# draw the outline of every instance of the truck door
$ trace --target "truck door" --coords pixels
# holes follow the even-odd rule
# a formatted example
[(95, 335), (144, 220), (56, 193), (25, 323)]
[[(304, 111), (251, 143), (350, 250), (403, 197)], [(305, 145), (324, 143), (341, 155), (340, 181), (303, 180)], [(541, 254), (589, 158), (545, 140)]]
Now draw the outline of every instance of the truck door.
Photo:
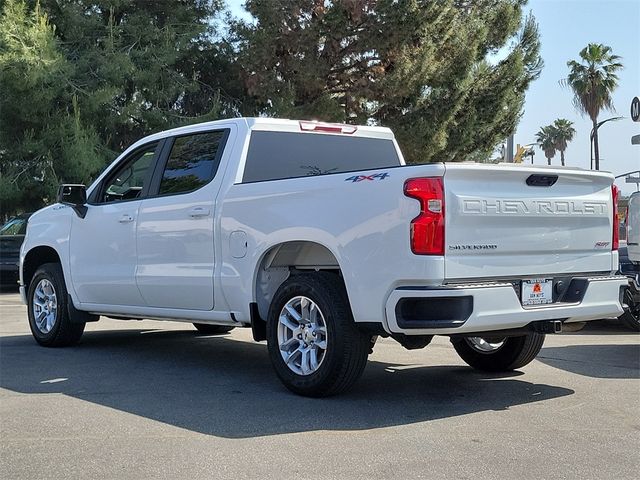
[(86, 218), (73, 217), (70, 239), (70, 267), (73, 284), (80, 302), (90, 304), (141, 306), (145, 304), (136, 286), (135, 275), (137, 257), (136, 244), (136, 230), (139, 208), (142, 200), (148, 193), (157, 156), (162, 147), (162, 142), (153, 142), (137, 149), (123, 159), (90, 195)]
[(152, 182), (152, 195), (141, 203), (138, 216), (136, 285), (148, 306), (175, 309), (212, 310), (214, 306), (214, 261), (215, 205), (224, 170), (220, 165), (230, 128), (211, 130), (168, 138)]

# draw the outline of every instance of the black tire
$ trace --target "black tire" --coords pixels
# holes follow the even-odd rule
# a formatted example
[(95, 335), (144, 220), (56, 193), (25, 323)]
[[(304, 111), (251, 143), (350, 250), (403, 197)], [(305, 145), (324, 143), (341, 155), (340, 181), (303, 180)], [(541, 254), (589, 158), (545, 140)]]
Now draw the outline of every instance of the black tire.
[[(61, 265), (57, 263), (50, 263), (40, 266), (34, 275), (29, 286), (27, 296), (27, 306), (29, 325), (33, 336), (40, 345), (48, 347), (65, 347), (77, 344), (82, 336), (85, 326), (85, 322), (73, 322), (69, 314), (68, 303), (68, 296)], [(48, 281), (54, 291), (57, 306), (53, 315), (53, 320), (49, 330), (45, 331), (39, 327), (36, 321), (36, 314), (34, 304), (34, 296), (38, 287), (43, 281)]]
[(640, 331), (640, 302), (634, 301), (630, 288), (626, 288), (624, 294), (624, 302), (629, 308), (618, 318), (625, 326), (634, 331)]
[(194, 326), (200, 333), (210, 335), (222, 334), (227, 333), (234, 329), (236, 327), (228, 326), (214, 325), (197, 323), (193, 323)]
[[(270, 358), (277, 375), (286, 387), (296, 394), (312, 397), (323, 397), (337, 394), (351, 387), (361, 375), (365, 367), (371, 344), (371, 336), (356, 329), (343, 281), (338, 275), (326, 272), (313, 272), (315, 273), (294, 275), (284, 282), (277, 291), (270, 306), (267, 324), (267, 341)], [(322, 313), (326, 327), (326, 348), (323, 359), (315, 371), (307, 375), (297, 374), (288, 367), (281, 354), (278, 339), (278, 324), (280, 314), (287, 302), (298, 296), (305, 296), (314, 302)]]
[(479, 370), (493, 372), (502, 372), (518, 369), (528, 364), (533, 361), (540, 351), (544, 343), (545, 335), (538, 333), (532, 333), (522, 336), (510, 337), (505, 338), (501, 347), (492, 352), (482, 352), (470, 345), (470, 342), (464, 337), (452, 337), (451, 341), (456, 351), (465, 362), (472, 367)]

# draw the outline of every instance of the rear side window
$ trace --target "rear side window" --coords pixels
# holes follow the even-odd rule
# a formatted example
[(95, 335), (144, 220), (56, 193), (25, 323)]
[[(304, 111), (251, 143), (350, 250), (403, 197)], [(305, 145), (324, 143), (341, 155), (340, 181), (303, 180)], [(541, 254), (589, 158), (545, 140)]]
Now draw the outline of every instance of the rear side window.
[(354, 137), (343, 135), (334, 135), (303, 133), (254, 131), (251, 136), (243, 179), (243, 182), (253, 182), (358, 171), (399, 166), (400, 161), (392, 140), (384, 139)]
[(227, 131), (221, 131), (209, 132), (179, 137), (175, 139), (159, 186), (159, 195), (175, 194), (193, 191), (209, 183), (214, 177), (218, 169)]

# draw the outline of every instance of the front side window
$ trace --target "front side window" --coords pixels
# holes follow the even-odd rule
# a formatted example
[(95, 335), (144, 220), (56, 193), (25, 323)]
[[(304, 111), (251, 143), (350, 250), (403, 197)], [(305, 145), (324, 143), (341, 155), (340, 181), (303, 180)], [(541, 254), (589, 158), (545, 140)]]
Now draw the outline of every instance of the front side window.
[(147, 187), (151, 179), (151, 169), (154, 165), (153, 161), (157, 144), (152, 144), (133, 153), (131, 157), (125, 161), (123, 165), (115, 170), (108, 178), (103, 189), (100, 202), (104, 203), (136, 199), (140, 198), (144, 189)]
[(254, 131), (251, 136), (243, 178), (243, 182), (254, 182), (359, 171), (395, 167), (400, 165), (400, 160), (393, 141), (386, 139), (307, 133)]
[(178, 137), (175, 140), (160, 182), (159, 195), (164, 195), (191, 192), (207, 184), (214, 178), (220, 162), (226, 131), (216, 131)]

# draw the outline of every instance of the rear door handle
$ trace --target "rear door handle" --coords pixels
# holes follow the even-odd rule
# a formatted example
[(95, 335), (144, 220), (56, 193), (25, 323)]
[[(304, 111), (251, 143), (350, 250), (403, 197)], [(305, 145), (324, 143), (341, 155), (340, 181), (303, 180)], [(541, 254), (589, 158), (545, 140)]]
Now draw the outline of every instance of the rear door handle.
[(133, 217), (131, 215), (127, 214), (123, 214), (118, 221), (120, 222), (118, 223), (129, 223), (133, 221)]
[(204, 207), (193, 207), (189, 212), (189, 216), (193, 218), (204, 217), (208, 216), (210, 214), (210, 210), (208, 208)]

